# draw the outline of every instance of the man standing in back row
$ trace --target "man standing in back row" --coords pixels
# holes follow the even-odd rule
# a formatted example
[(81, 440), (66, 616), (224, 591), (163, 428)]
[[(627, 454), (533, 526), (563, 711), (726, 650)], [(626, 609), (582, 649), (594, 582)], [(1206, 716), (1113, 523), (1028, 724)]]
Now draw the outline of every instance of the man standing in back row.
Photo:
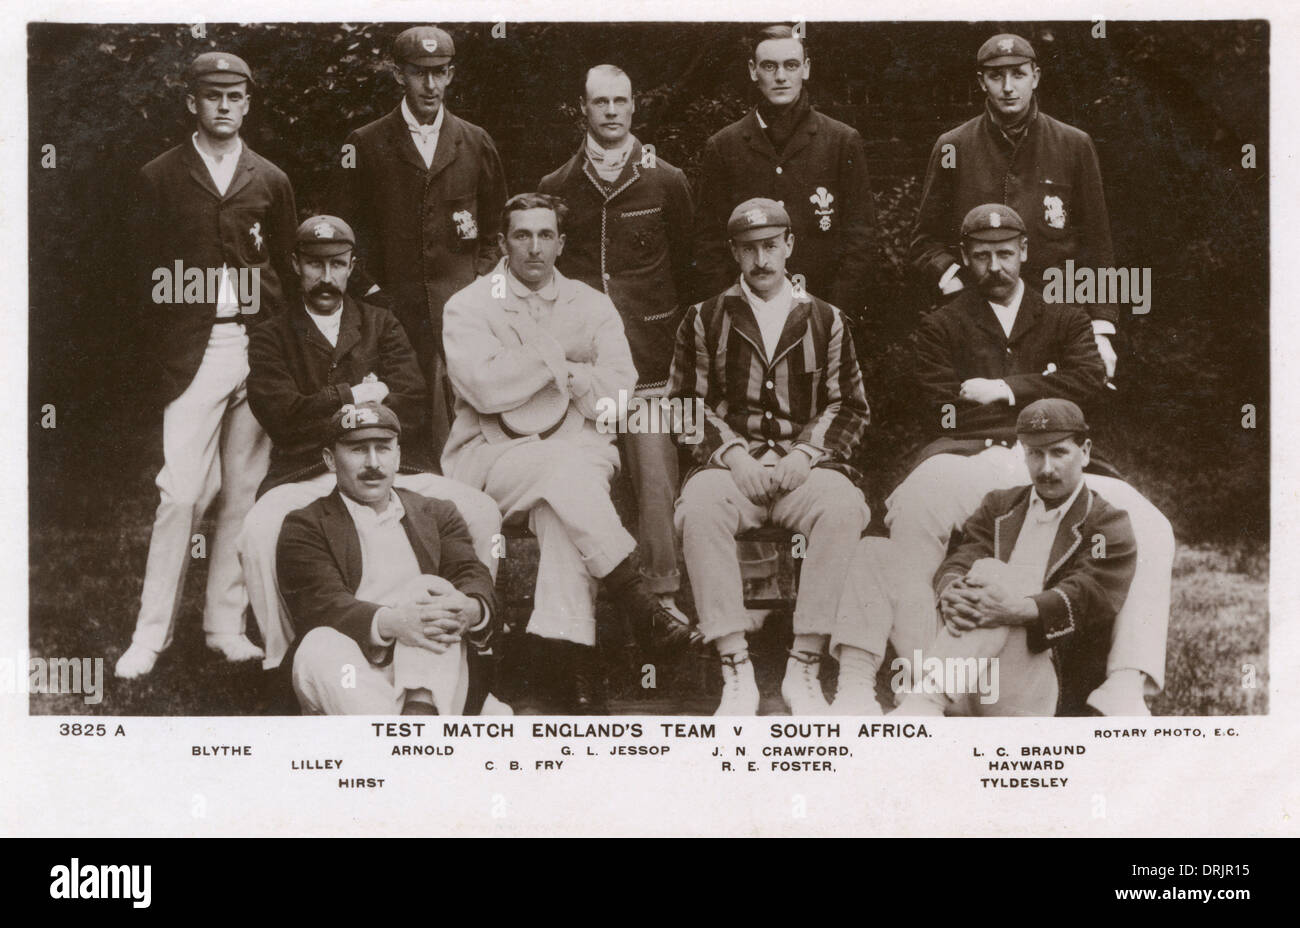
[(447, 111), (444, 96), (454, 76), (455, 47), (449, 34), (434, 25), (405, 29), (394, 43), (395, 76), (404, 93), (402, 103), (389, 114), (351, 133), (345, 142), (332, 213), (347, 221), (357, 234), (361, 264), (353, 284), (358, 297), (390, 308), (402, 323), (430, 389), (431, 457), (437, 461), (449, 431), (451, 410), (441, 346), (442, 314), (446, 299), (494, 266), (498, 259), (497, 226), (506, 195), (505, 173), (494, 144), (487, 132)]
[(250, 108), (251, 70), (241, 58), (223, 51), (200, 54), (187, 71), (186, 105), (197, 121), (196, 133), (142, 168), (134, 241), (146, 276), (157, 286), (164, 271), (201, 272), (207, 290), (198, 302), (164, 304), (155, 285), (147, 322), (156, 359), (164, 373), (167, 403), (163, 416), (163, 467), (155, 480), (160, 493), (132, 644), (114, 666), (118, 678), (134, 678), (149, 673), (172, 639), (198, 524), (219, 491), (221, 498), (210, 554), (203, 624), (207, 645), (231, 661), (256, 660), (264, 655), (243, 634), (247, 597), (236, 552), (236, 535), (268, 465), (270, 442), (249, 408), (245, 381), (249, 372), (247, 328), (279, 311), (283, 303), (282, 284), (289, 276), (296, 217), (293, 190), (283, 171), (245, 146), (238, 133)]
[[(1028, 41), (1014, 33), (991, 36), (979, 49), (977, 79), (986, 96), (985, 112), (937, 138), (929, 159), (916, 228), (907, 260), (939, 300), (975, 283), (961, 259), (960, 231), (963, 218), (977, 205), (997, 202), (1010, 207), (1027, 222), (1028, 256), (1021, 278), (1038, 292), (1044, 290), (1043, 270), (1060, 266), (1069, 258), (1082, 266), (1098, 268), (1115, 264), (1097, 153), (1088, 134), (1040, 112), (1035, 91), (1041, 78), (1035, 51)], [(1114, 376), (1117, 357), (1111, 342), (1119, 310), (1116, 305), (1092, 304), (1085, 307), (1091, 318), (1094, 338), (1108, 377)]]
[[(637, 372), (636, 397), (663, 397), (666, 393), (676, 331), (690, 286), (692, 207), (689, 185), (683, 173), (643, 145), (630, 131), (634, 107), (630, 77), (620, 69), (608, 64), (595, 66), (587, 74), (581, 103), (588, 127), (583, 146), (567, 163), (541, 180), (539, 191), (561, 197), (568, 208), (564, 249), (556, 264), (561, 273), (606, 293), (620, 313)], [(622, 440), (638, 503), (638, 533), (642, 559), (641, 570), (649, 590), (677, 615), (675, 597), (680, 585), (673, 515), (678, 479), (677, 450), (672, 436), (664, 432), (624, 433)]]
[(748, 65), (749, 75), (763, 96), (756, 108), (709, 139), (703, 153), (695, 239), (700, 299), (711, 298), (735, 283), (739, 273), (729, 251), (726, 229), (735, 205), (756, 196), (777, 201), (790, 216), (792, 233), (798, 243), (787, 269), (793, 277), (802, 276), (803, 292), (818, 294), (854, 320), (864, 317), (870, 271), (875, 265), (873, 254), (876, 221), (863, 141), (858, 131), (813, 109), (804, 84), (812, 70), (805, 40), (788, 25), (772, 25), (758, 33)]

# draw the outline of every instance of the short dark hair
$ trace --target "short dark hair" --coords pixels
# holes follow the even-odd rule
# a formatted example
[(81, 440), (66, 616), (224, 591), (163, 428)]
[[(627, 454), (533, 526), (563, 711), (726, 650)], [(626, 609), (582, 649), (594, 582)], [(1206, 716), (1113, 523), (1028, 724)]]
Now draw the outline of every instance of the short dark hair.
[(764, 27), (753, 34), (749, 43), (750, 59), (757, 61), (757, 47), (764, 41), (775, 39), (785, 39), (794, 38), (800, 42), (805, 59), (809, 57), (809, 47), (806, 37), (796, 35), (793, 27), (788, 24), (773, 24)]
[(523, 211), (533, 209), (551, 209), (556, 216), (557, 232), (563, 234), (568, 209), (561, 197), (533, 192), (517, 194), (506, 201), (501, 216), (501, 230), (503, 235), (508, 232), (510, 224), (510, 213), (516, 211)]

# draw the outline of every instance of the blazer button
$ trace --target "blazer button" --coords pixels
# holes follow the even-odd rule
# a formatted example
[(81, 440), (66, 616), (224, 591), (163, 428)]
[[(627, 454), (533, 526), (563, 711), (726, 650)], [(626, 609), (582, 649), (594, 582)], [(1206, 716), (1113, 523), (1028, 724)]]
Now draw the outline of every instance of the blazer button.
[(764, 416), (765, 418), (770, 419), (772, 418), (772, 413), (769, 409), (769, 411), (765, 411)]
[(781, 166), (777, 166), (775, 169), (776, 174), (781, 174), (783, 173), (783, 169)]
[(770, 447), (774, 447), (776, 445), (775, 444), (774, 440), (768, 439), (766, 444)]
[(602, 278), (607, 281), (610, 280), (610, 274), (606, 272), (602, 274)]
[(771, 379), (765, 382), (765, 387), (768, 389), (774, 389), (774, 383)]
[(993, 443), (992, 439), (986, 439), (985, 442), (985, 448), (990, 447)]

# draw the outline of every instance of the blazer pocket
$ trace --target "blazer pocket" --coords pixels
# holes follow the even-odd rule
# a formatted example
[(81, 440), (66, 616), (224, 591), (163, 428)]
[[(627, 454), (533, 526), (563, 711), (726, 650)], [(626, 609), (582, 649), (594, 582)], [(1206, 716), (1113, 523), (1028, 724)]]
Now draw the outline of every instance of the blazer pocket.
[(617, 214), (615, 222), (615, 233), (616, 241), (636, 250), (648, 261), (653, 261), (666, 241), (662, 206), (636, 210), (621, 211)]

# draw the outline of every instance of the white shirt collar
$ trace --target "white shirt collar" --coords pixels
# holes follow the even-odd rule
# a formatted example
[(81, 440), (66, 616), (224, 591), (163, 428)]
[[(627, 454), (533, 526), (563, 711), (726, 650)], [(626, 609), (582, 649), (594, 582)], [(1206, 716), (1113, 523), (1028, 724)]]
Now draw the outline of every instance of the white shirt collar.
[(1026, 518), (1031, 518), (1038, 522), (1059, 522), (1067, 511), (1072, 507), (1085, 486), (1086, 480), (1082, 477), (1074, 491), (1063, 503), (1051, 509), (1047, 508), (1045, 502), (1038, 493), (1036, 487), (1031, 490)]
[(1024, 281), (1020, 278), (1010, 300), (1004, 305), (986, 299), (986, 301), (995, 314), (1003, 328), (1005, 334), (1009, 339), (1017, 317), (1024, 293)]
[(440, 105), (433, 124), (424, 125), (419, 122), (411, 111), (404, 95), (399, 108), (409, 129), (422, 135), (435, 135), (439, 133), (443, 123), (445, 111), (445, 105)]
[(394, 490), (390, 489), (390, 497), (389, 504), (383, 512), (379, 512), (367, 505), (353, 500), (340, 490), (340, 495), (354, 522), (360, 531), (362, 526), (370, 526), (386, 524), (390, 522), (399, 521), (404, 517), (405, 511), (400, 499)]
[(554, 302), (558, 295), (558, 280), (559, 272), (553, 269), (551, 278), (543, 287), (535, 291), (531, 289), (517, 277), (509, 267), (507, 259), (502, 259), (506, 266), (508, 286), (516, 296), (525, 299), (532, 297), (537, 297), (547, 302)]
[(987, 301), (992, 308), (996, 311), (1006, 311), (1011, 313), (1013, 318), (1015, 313), (1018, 312), (1023, 297), (1025, 285), (1022, 279), (1018, 279), (1016, 288), (1013, 293), (1010, 299), (1004, 304), (997, 303), (993, 301)]
[(234, 150), (219, 157), (207, 153), (199, 144), (197, 130), (192, 136), (192, 143), (197, 153), (207, 168), (215, 186), (220, 194), (224, 196), (230, 185), (237, 167), (243, 148), (242, 139), (236, 136), (236, 144)]
[(746, 298), (754, 308), (764, 308), (784, 305), (788, 313), (793, 303), (793, 287), (789, 278), (784, 278), (782, 286), (770, 300), (764, 300), (751, 289), (742, 274), (740, 278), (740, 285)]

